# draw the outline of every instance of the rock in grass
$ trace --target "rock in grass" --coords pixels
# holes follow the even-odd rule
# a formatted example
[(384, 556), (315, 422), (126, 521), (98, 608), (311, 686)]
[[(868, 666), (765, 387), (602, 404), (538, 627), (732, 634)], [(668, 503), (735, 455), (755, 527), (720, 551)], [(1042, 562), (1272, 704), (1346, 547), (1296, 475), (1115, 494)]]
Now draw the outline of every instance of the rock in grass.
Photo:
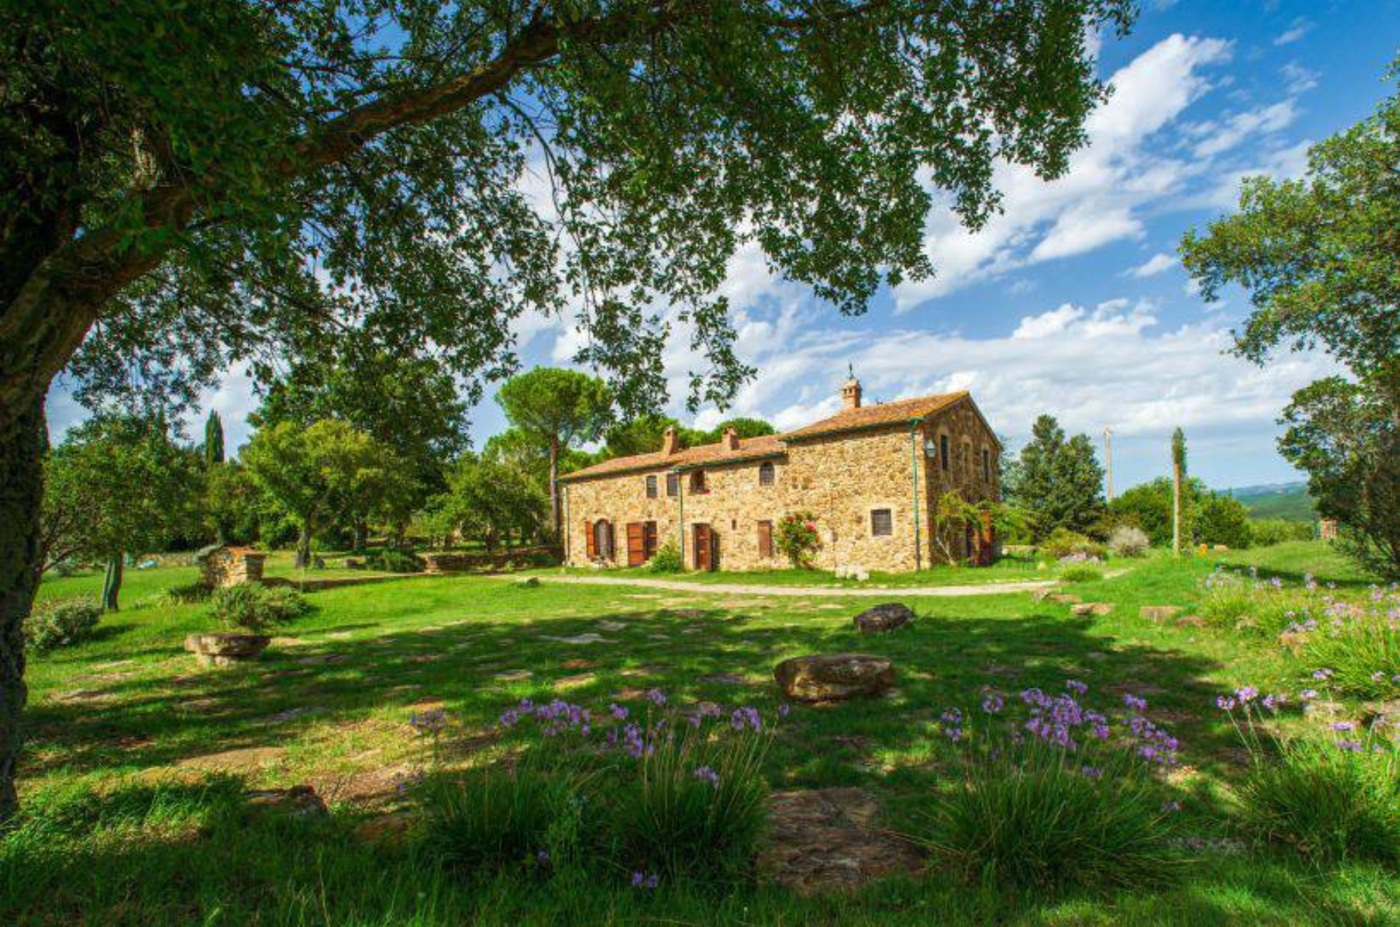
[(862, 633), (876, 633), (892, 631), (909, 624), (914, 618), (914, 612), (902, 603), (884, 603), (873, 607), (855, 616), (854, 623)]
[(1071, 605), (1071, 613), (1077, 617), (1096, 617), (1111, 614), (1114, 609), (1114, 603), (1096, 602), (1080, 603)]
[(874, 655), (848, 654), (810, 655), (785, 660), (775, 667), (774, 676), (784, 694), (790, 699), (806, 702), (844, 701), (856, 697), (872, 697), (885, 693), (893, 685), (895, 670), (891, 660)]
[(1140, 617), (1158, 623), (1171, 620), (1181, 613), (1182, 608), (1177, 606), (1162, 606), (1150, 605), (1140, 607)]
[(1207, 622), (1203, 617), (1196, 615), (1185, 615), (1177, 618), (1175, 622), (1176, 626), (1183, 629), (1190, 628), (1201, 629), (1207, 627)]
[(202, 666), (227, 666), (242, 661), (256, 659), (269, 644), (272, 639), (266, 635), (238, 632), (218, 632), (214, 633), (192, 634), (186, 637), (184, 644), (186, 650), (193, 652)]
[(308, 785), (299, 785), (284, 789), (253, 790), (244, 794), (249, 808), (256, 811), (306, 819), (328, 817), (328, 810), (324, 801), (316, 792), (314, 788)]

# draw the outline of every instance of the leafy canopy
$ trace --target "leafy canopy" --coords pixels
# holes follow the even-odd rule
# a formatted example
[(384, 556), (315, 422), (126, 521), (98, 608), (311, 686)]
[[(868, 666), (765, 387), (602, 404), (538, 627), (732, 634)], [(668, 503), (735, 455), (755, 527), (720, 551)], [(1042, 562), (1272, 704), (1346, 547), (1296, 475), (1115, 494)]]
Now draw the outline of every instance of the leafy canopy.
[(1098, 461), (1093, 444), (1086, 435), (1077, 435), (1066, 440), (1064, 432), (1052, 415), (1041, 415), (1033, 425), (1031, 441), (1021, 450), (1018, 461), (1007, 469), (1004, 490), (1008, 499), (1025, 513), (1033, 540), (1040, 541), (1059, 527), (1083, 534), (1093, 528), (1103, 511), (1102, 489), (1104, 472)]

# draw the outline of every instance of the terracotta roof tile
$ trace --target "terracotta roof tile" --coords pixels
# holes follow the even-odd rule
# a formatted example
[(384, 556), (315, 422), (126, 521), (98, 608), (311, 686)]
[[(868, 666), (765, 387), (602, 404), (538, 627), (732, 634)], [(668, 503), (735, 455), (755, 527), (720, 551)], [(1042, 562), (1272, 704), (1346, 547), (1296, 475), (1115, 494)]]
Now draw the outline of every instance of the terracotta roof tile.
[(785, 454), (787, 440), (904, 422), (933, 414), (951, 406), (970, 394), (963, 392), (926, 396), (844, 410), (832, 416), (797, 430), (783, 434), (740, 439), (738, 450), (728, 450), (723, 441), (689, 448), (669, 456), (658, 452), (616, 458), (561, 476), (560, 481), (570, 481), (619, 473), (658, 469), (685, 468), (701, 464), (718, 464), (758, 457)]

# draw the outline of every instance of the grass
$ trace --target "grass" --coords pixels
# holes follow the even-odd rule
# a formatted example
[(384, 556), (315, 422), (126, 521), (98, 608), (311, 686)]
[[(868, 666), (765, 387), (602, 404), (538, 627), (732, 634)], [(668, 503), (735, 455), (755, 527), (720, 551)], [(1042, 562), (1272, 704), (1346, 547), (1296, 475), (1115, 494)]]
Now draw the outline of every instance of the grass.
[(1226, 552), (1215, 555), (1221, 562), (1233, 566), (1256, 567), (1264, 578), (1276, 576), (1286, 581), (1301, 582), (1309, 573), (1320, 583), (1333, 583), (1339, 586), (1364, 586), (1377, 582), (1377, 578), (1346, 557), (1329, 542), (1315, 541), (1292, 541), (1266, 547)]
[[(494, 723), (501, 710), (521, 698), (564, 698), (600, 708), (660, 687), (675, 701), (778, 706), (770, 670), (783, 657), (854, 648), (892, 657), (898, 669), (897, 692), (879, 701), (794, 710), (768, 747), (762, 771), (773, 789), (855, 785), (870, 790), (884, 807), (883, 827), (913, 834), (931, 791), (947, 783), (948, 759), (933, 728), (943, 705), (968, 705), (986, 685), (1011, 694), (1029, 686), (1058, 689), (1067, 677), (1085, 679), (1099, 692), (1143, 694), (1181, 744), (1182, 832), (1204, 839), (1234, 838), (1232, 786), (1248, 768), (1213, 700), (1240, 685), (1284, 686), (1291, 670), (1283, 653), (1251, 637), (1151, 623), (1137, 617), (1140, 605), (1193, 605), (1211, 562), (1153, 556), (1126, 573), (1066, 587), (1086, 601), (1113, 601), (1114, 613), (1088, 622), (1025, 594), (907, 600), (919, 615), (910, 627), (888, 636), (858, 635), (850, 618), (870, 601), (813, 596), (798, 599), (685, 591), (551, 584), (547, 571), (536, 588), (478, 576), (410, 578), (311, 593), (316, 611), (285, 628), (258, 664), (221, 671), (198, 671), (180, 643), (185, 634), (211, 628), (201, 605), (134, 605), (195, 578), (189, 566), (128, 572), (124, 611), (104, 618), (92, 642), (30, 658), (21, 789), (25, 814), (18, 831), (0, 843), (0, 923), (531, 924), (716, 923), (789, 924), (1025, 923), (1382, 923), (1400, 918), (1400, 892), (1392, 870), (1354, 860), (1320, 871), (1291, 853), (1249, 845), (1243, 853), (1198, 853), (1184, 879), (1168, 887), (1111, 888), (1052, 900), (964, 884), (937, 869), (929, 879), (878, 882), (853, 896), (800, 897), (765, 882), (702, 890), (681, 883), (639, 893), (614, 882), (578, 883), (437, 869), (404, 844), (366, 840), (356, 830), (405, 806), (396, 784), (424, 766), (432, 745), (408, 723), (412, 713), (443, 709), (452, 722), (436, 742), (446, 775), (484, 766), (508, 754)], [(311, 784), (332, 808), (326, 821), (248, 814), (241, 790)], [(46, 580), (41, 596), (96, 590), (100, 575)], [(1272, 565), (1266, 552), (1250, 551), (1262, 568), (1307, 569), (1290, 548)]]

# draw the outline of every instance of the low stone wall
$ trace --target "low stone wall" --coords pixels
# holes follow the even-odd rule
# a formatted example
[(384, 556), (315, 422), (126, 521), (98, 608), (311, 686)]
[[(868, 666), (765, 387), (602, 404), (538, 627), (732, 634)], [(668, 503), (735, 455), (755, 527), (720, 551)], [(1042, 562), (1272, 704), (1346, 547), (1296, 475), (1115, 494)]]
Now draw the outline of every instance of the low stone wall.
[(217, 548), (211, 551), (203, 552), (196, 558), (201, 570), (201, 584), (212, 589), (248, 583), (262, 582), (265, 556), (262, 552), (246, 548)]
[(559, 550), (546, 546), (491, 552), (442, 551), (438, 552), (419, 552), (418, 556), (424, 561), (426, 573), (441, 573), (498, 570), (514, 565), (544, 566), (558, 563)]

